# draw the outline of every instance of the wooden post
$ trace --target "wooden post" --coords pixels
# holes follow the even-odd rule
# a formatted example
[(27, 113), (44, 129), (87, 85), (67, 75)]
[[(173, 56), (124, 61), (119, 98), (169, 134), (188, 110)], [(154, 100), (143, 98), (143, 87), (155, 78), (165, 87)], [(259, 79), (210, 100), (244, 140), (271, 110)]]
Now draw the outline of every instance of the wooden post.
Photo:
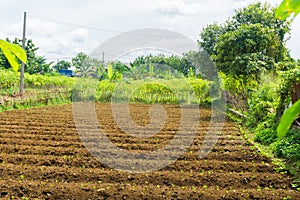
[[(23, 94), (24, 92), (24, 72), (25, 64), (23, 61), (21, 64), (20, 80), (20, 91), (19, 89), (20, 94)], [(25, 51), (26, 35), (26, 12), (24, 12), (24, 17), (23, 32), (22, 47)]]

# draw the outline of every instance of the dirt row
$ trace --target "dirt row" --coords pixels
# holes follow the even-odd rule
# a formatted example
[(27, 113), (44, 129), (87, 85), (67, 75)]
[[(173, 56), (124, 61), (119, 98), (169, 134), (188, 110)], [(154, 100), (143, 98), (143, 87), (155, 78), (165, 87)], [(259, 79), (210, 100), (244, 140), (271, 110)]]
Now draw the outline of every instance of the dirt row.
[[(192, 113), (200, 113), (201, 117), (190, 123), (190, 129), (198, 126), (197, 134), (189, 147), (175, 160), (171, 160), (168, 165), (159, 170), (136, 173), (114, 169), (121, 165), (129, 166), (136, 161), (133, 157), (114, 157), (115, 167), (108, 167), (105, 159), (93, 156), (91, 150), (100, 151), (96, 143), (95, 130), (84, 129), (90, 136), (88, 145), (90, 149), (86, 148), (82, 138), (78, 134), (73, 118), (72, 105), (64, 105), (62, 106), (53, 106), (23, 110), (8, 111), (0, 113), (0, 199), (20, 198), (24, 197), (42, 199), (278, 199), (289, 198), (300, 199), (300, 195), (292, 186), (293, 180), (287, 173), (279, 173), (270, 159), (260, 154), (254, 146), (247, 142), (234, 124), (226, 121), (219, 137), (206, 135), (210, 122), (211, 113), (209, 109), (200, 108), (196, 110), (191, 110)], [(119, 148), (134, 154), (146, 153), (158, 150), (171, 142), (179, 129), (182, 109), (175, 105), (164, 105), (167, 115), (166, 122), (158, 134), (148, 138), (138, 138), (127, 135), (126, 131), (122, 131), (115, 121), (110, 104), (96, 104), (98, 121), (105, 135)], [(149, 109), (151, 105), (130, 105), (131, 117), (138, 126), (145, 126), (150, 123)], [(204, 139), (209, 143), (213, 143), (217, 140), (216, 145), (205, 158), (201, 159), (199, 155)], [(161, 162), (150, 156), (146, 162), (151, 166)], [(170, 155), (181, 148), (180, 147), (167, 150), (163, 155)], [(188, 138), (193, 136), (187, 132), (182, 138)], [(115, 156), (114, 149), (105, 149)], [(87, 127), (83, 118), (80, 125)], [(81, 113), (87, 117), (89, 113)], [(168, 162), (167, 158), (164, 162)]]

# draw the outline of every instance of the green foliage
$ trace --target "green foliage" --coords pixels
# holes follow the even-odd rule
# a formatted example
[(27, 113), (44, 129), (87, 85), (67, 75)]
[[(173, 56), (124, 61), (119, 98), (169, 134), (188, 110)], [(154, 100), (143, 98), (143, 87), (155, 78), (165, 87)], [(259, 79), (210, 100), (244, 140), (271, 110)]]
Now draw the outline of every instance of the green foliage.
[(265, 83), (252, 92), (250, 97), (248, 100), (248, 112), (247, 117), (246, 124), (248, 128), (252, 129), (255, 134), (254, 141), (261, 143), (265, 145), (268, 145), (272, 143), (277, 140), (276, 129), (277, 125), (278, 125), (276, 109), (278, 107), (280, 100), (280, 94), (279, 96), (280, 86), (274, 82), (277, 81), (268, 81), (267, 79)]
[(91, 71), (91, 67), (89, 66), (87, 62), (88, 58), (88, 56), (82, 52), (79, 53), (75, 56), (77, 57), (72, 58), (72, 65), (76, 68), (76, 72), (80, 74), (83, 77), (88, 77), (89, 73), (93, 72)]
[(272, 116), (266, 119), (266, 120), (259, 123), (257, 125), (254, 129), (255, 136), (254, 137), (254, 141), (257, 142), (258, 142), (264, 145), (268, 145), (276, 141), (277, 137), (276, 133), (276, 129), (277, 125), (278, 125), (277, 120), (274, 116)]
[(98, 81), (99, 80), (89, 77), (87, 78), (79, 78), (74, 81), (75, 82), (74, 86), (72, 90), (72, 101), (75, 102), (81, 101), (86, 102), (93, 102), (97, 99), (95, 99), (96, 95), (96, 89)]
[(202, 48), (210, 55), (214, 55), (216, 54), (215, 50), (215, 46), (219, 40), (219, 37), (225, 32), (225, 28), (223, 26), (216, 23), (215, 23), (208, 25), (202, 29), (202, 30), (200, 34), (200, 40), (198, 41), (198, 45)]
[(99, 67), (100, 71), (101, 71), (101, 75), (100, 80), (103, 80), (108, 79), (110, 81), (119, 81), (123, 78), (123, 74), (121, 73), (126, 73), (129, 69), (124, 64), (119, 61), (111, 63), (108, 64), (106, 69), (103, 67)]
[(290, 16), (292, 12), (293, 14), (294, 12), (294, 17), (296, 17), (300, 11), (300, 1), (298, 0), (283, 0), (279, 7), (277, 8), (276, 12), (276, 16), (280, 19), (284, 20)]
[(259, 87), (257, 91), (252, 93), (251, 97), (248, 101), (249, 110), (247, 124), (248, 127), (253, 128), (257, 126), (258, 124), (266, 121), (269, 119), (273, 120), (276, 116), (276, 108), (278, 107), (280, 98), (279, 93), (279, 89), (278, 84), (272, 83), (268, 83), (270, 84), (265, 84), (260, 87)]
[(170, 88), (156, 82), (147, 82), (149, 83), (142, 84), (135, 90), (133, 92), (130, 98), (130, 101), (133, 102), (152, 103), (178, 103), (174, 93)]
[(247, 112), (248, 104), (248, 99), (251, 98), (251, 93), (256, 90), (258, 86), (258, 82), (255, 80), (245, 78), (242, 76), (235, 76), (227, 75), (223, 73), (219, 73), (221, 80), (221, 87), (225, 94), (226, 92), (226, 97), (228, 106), (243, 113)]
[(19, 65), (17, 61), (16, 62), (16, 57), (20, 60), (25, 63), (27, 62), (27, 58), (26, 53), (22, 48), (17, 45), (9, 43), (9, 42), (2, 40), (0, 40), (0, 48), (2, 51), (4, 55), (12, 67), (13, 70), (16, 71), (19, 69)]
[[(25, 66), (25, 72), (29, 73), (30, 74), (45, 74), (53, 72), (50, 66), (52, 63), (47, 63), (46, 58), (43, 56), (39, 56), (37, 55), (37, 51), (39, 48), (35, 46), (35, 45), (31, 39), (27, 40), (26, 39), (25, 49), (27, 57), (27, 62)], [(22, 45), (22, 40), (17, 38), (14, 39), (13, 43), (16, 44), (21, 47)]]
[[(281, 77), (283, 81), (281, 85), (281, 104), (289, 104), (291, 92), (296, 84), (300, 84), (300, 66), (298, 66), (294, 68), (285, 72), (281, 73)], [(281, 118), (280, 122), (277, 128), (277, 133), (279, 138), (285, 137), (291, 125), (298, 116), (299, 116), (300, 112), (300, 101), (298, 101), (283, 114)], [(283, 105), (279, 106), (283, 107)]]
[(298, 66), (292, 69), (281, 73), (280, 76), (283, 81), (282, 84), (281, 89), (282, 94), (283, 92), (284, 98), (289, 98), (290, 94), (289, 93), (291, 89), (294, 85), (295, 84), (300, 84), (300, 66)]
[(108, 64), (107, 71), (108, 79), (111, 80), (112, 80), (113, 74), (113, 68), (112, 64)]
[[(151, 56), (153, 55), (149, 55), (147, 56), (141, 56), (137, 57), (134, 61), (130, 63), (131, 68), (129, 69), (136, 71), (132, 72), (136, 75), (141, 76), (146, 74), (149, 75), (149, 68), (151, 65), (154, 69), (154, 75), (156, 71), (157, 76), (162, 71), (166, 72), (167, 70), (168, 72), (168, 68), (188, 76), (191, 67), (192, 67), (194, 71), (194, 66), (192, 66), (190, 62), (184, 57), (182, 58), (174, 55), (167, 57), (163, 55)], [(144, 69), (139, 69), (142, 68)]]
[(294, 105), (287, 110), (286, 111), (281, 118), (281, 120), (278, 126), (277, 130), (277, 134), (279, 138), (280, 138), (284, 137), (287, 133), (291, 125), (298, 116), (299, 116), (300, 112), (300, 100), (298, 100)]
[(60, 70), (64, 70), (64, 69), (66, 70), (70, 68), (71, 67), (71, 63), (67, 61), (63, 60), (59, 61), (53, 66), (53, 69), (57, 72)]
[(85, 65), (86, 64), (85, 62), (88, 57), (85, 53), (81, 52), (77, 54), (76, 57), (72, 58), (72, 65), (77, 68), (80, 69), (80, 67)]
[(276, 156), (283, 158), (284, 158), (289, 161), (299, 161), (300, 159), (300, 131), (298, 130), (289, 130), (287, 135), (283, 138), (272, 145), (272, 148)]
[(76, 73), (85, 78), (87, 77), (100, 78), (103, 74), (105, 70), (104, 71), (103, 63), (97, 59), (89, 57), (85, 53), (81, 52), (80, 52), (73, 58), (72, 59), (72, 64), (76, 69)]
[(285, 35), (289, 32), (290, 28), (290, 21), (286, 20), (278, 20), (276, 17), (276, 8), (272, 7), (270, 4), (258, 2), (250, 5), (246, 7), (240, 9), (236, 11), (235, 15), (233, 16), (231, 20), (229, 20), (227, 29), (231, 31), (238, 29), (241, 26), (245, 24), (247, 25), (254, 24), (260, 24), (265, 28), (269, 28), (274, 31), (279, 38), (281, 42), (282, 45), (284, 45)]
[(217, 69), (209, 54), (205, 51), (190, 51), (188, 52), (183, 54), (183, 58), (189, 62), (192, 67), (190, 68), (189, 73), (193, 74), (192, 75), (192, 76), (196, 76), (199, 78), (203, 78), (207, 80), (216, 81), (218, 81), (218, 76), (217, 78), (218, 73)]
[(103, 80), (98, 82), (96, 96), (96, 100), (102, 102), (110, 102), (112, 97), (113, 92), (115, 88), (116, 83), (108, 80)]
[(248, 79), (252, 78), (257, 79), (262, 71), (271, 70), (275, 69), (275, 63), (282, 61), (289, 57), (288, 52), (285, 46), (285, 37), (289, 30), (290, 22), (285, 20), (278, 20), (275, 16), (275, 9), (268, 4), (256, 3), (236, 11), (234, 16), (225, 23), (220, 25), (215, 23), (207, 26), (201, 33), (200, 36), (199, 46), (208, 52), (216, 63), (217, 67), (222, 71), (233, 76), (241, 76)]
[(51, 63), (47, 63), (46, 60), (46, 58), (42, 56), (36, 56), (34, 60), (34, 63), (31, 63), (31, 66), (29, 68), (25, 68), (25, 72), (29, 73), (30, 74), (48, 74), (52, 73), (52, 69), (51, 67), (52, 61)]
[(114, 71), (118, 71), (121, 75), (122, 74), (128, 71), (129, 70), (131, 70), (126, 65), (119, 61), (116, 61), (112, 63)]
[(250, 91), (256, 90), (256, 89), (258, 86), (258, 82), (254, 80), (249, 80), (243, 77), (244, 76), (234, 77), (230, 75), (227, 75), (223, 73), (220, 73), (220, 76), (222, 80), (223, 86), (222, 86), (223, 88), (222, 89), (229, 91), (231, 94), (236, 95), (242, 95), (240, 94), (246, 95)]
[(175, 104), (184, 102), (190, 104), (188, 103), (209, 104), (211, 101), (209, 90), (211, 84), (207, 81), (200, 79), (177, 79), (175, 78), (171, 80), (159, 79), (151, 79), (126, 81), (118, 82), (118, 83), (107, 80), (100, 81), (97, 87), (96, 100), (103, 102), (110, 102), (112, 97), (118, 101), (126, 101), (129, 97), (129, 101), (133, 103), (175, 103)]
[(274, 64), (278, 57), (280, 44), (279, 39), (276, 35), (271, 29), (262, 27), (262, 24), (252, 24), (250, 25), (243, 25), (239, 28), (233, 31), (227, 32), (220, 36), (219, 40), (216, 46), (216, 53), (213, 57), (219, 69), (225, 73), (230, 74), (233, 76), (241, 76), (241, 75), (257, 79), (260, 73), (265, 70), (269, 70), (274, 69)]
[(208, 105), (209, 104), (214, 100), (220, 96), (216, 96), (215, 91), (213, 91), (213, 87), (215, 86), (213, 82), (207, 81), (202, 79), (190, 78), (189, 81), (189, 83), (193, 91), (193, 94), (197, 96), (200, 104)]
[[(300, 112), (300, 101), (298, 101), (292, 107), (288, 109), (284, 115), (282, 117), (279, 125), (277, 129), (277, 133), (280, 138), (286, 136), (288, 130), (291, 125), (297, 116), (299, 116)], [(295, 18), (300, 11), (300, 1), (298, 0), (284, 0), (281, 4), (277, 9), (276, 12), (276, 16), (279, 18), (284, 20), (292, 14), (290, 13), (294, 13)], [(284, 87), (285, 91), (290, 88), (293, 84), (298, 83), (300, 82), (299, 79), (300, 78), (299, 67), (294, 70), (290, 70), (290, 72), (286, 74), (285, 82), (286, 82), (285, 86)], [(291, 146), (289, 146), (293, 151), (298, 150), (297, 152), (300, 152), (300, 147), (299, 143), (296, 143), (297, 147)], [(299, 154), (298, 157), (297, 155), (299, 161), (300, 156)], [(284, 94), (282, 95), (283, 97), (281, 98), (284, 98)], [(288, 155), (288, 158), (292, 156)], [(284, 152), (286, 153), (285, 154), (290, 154), (288, 153)]]
[(276, 67), (275, 65), (276, 71), (283, 71), (281, 72), (286, 71), (293, 69), (297, 66), (297, 63), (295, 61), (291, 60), (288, 60), (284, 61), (277, 63)]
[[(72, 89), (74, 85), (74, 79), (62, 76), (53, 76), (39, 75), (35, 75), (25, 74), (25, 88), (28, 89), (28, 92), (39, 89), (50, 89), (59, 88)], [(6, 95), (8, 94), (12, 94), (18, 91), (20, 74), (19, 72), (15, 72), (8, 70), (0, 70), (0, 94)]]

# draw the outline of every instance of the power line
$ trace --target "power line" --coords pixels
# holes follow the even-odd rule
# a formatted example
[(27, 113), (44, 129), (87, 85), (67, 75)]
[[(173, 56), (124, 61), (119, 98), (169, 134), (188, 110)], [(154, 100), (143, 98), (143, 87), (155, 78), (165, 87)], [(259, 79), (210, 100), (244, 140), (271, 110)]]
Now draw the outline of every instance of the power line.
[(55, 57), (53, 58), (47, 58), (47, 60), (56, 60), (67, 59), (71, 59), (75, 57)]
[(59, 24), (61, 24), (69, 26), (78, 27), (93, 30), (97, 31), (108, 32), (118, 34), (126, 33), (126, 34), (138, 36), (149, 37), (167, 38), (174, 38), (174, 36), (164, 35), (158, 35), (144, 34), (128, 32), (124, 31), (120, 31), (109, 29), (100, 28), (96, 27), (81, 25), (67, 22), (50, 19), (36, 16), (29, 16), (32, 18), (38, 19), (43, 21), (47, 21)]
[(64, 22), (56, 20), (49, 19), (35, 16), (31, 16), (31, 18), (35, 18), (43, 21), (47, 21), (59, 24), (62, 24), (70, 26), (79, 27), (83, 28), (88, 29), (99, 31), (107, 32), (116, 33), (121, 33), (120, 31), (105, 29), (93, 27), (80, 25), (66, 22)]

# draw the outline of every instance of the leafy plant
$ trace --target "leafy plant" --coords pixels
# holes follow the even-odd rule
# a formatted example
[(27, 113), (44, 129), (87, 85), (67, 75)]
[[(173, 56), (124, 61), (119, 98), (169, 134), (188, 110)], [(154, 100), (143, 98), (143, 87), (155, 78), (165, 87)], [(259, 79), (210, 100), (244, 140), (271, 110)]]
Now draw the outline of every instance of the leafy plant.
[(107, 73), (109, 81), (110, 80), (112, 80), (113, 76), (113, 67), (111, 63), (110, 63), (107, 68)]
[(300, 1), (298, 0), (283, 0), (279, 7), (277, 8), (276, 12), (276, 16), (280, 19), (284, 20), (289, 17), (292, 13), (294, 13), (294, 17), (296, 17), (300, 11)]
[(19, 64), (16, 59), (17, 58), (26, 64), (27, 58), (25, 51), (19, 46), (0, 39), (0, 48), (5, 56), (8, 60), (14, 71), (18, 71), (19, 67)]
[[(277, 133), (280, 138), (284, 137), (286, 135), (289, 128), (295, 119), (300, 113), (300, 102), (298, 101), (291, 107), (290, 107), (282, 117), (279, 125), (277, 129)], [(284, 0), (281, 4), (277, 9), (276, 11), (276, 15), (278, 18), (285, 19), (291, 15), (291, 13), (294, 13), (295, 18), (300, 11), (300, 1), (298, 0)]]
[(283, 158), (284, 158), (289, 161), (299, 161), (300, 159), (300, 134), (299, 130), (289, 130), (285, 138), (283, 138), (272, 145), (272, 148), (276, 156)]
[(277, 128), (277, 132), (278, 138), (280, 138), (284, 137), (287, 133), (291, 125), (298, 116), (299, 116), (300, 112), (300, 100), (298, 100), (294, 105), (287, 110), (286, 111), (281, 118), (281, 120)]

